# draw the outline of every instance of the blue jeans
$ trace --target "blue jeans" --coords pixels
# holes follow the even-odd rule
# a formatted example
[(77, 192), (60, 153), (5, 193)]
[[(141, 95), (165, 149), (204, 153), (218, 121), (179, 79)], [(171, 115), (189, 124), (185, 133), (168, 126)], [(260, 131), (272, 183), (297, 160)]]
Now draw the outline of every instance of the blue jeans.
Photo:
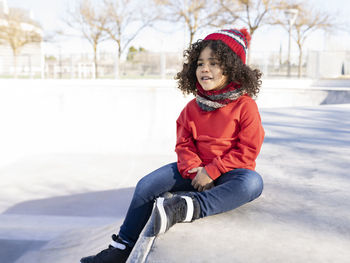
[(263, 189), (263, 181), (260, 175), (254, 171), (246, 169), (235, 169), (222, 175), (214, 181), (214, 187), (208, 190), (201, 192), (196, 191), (191, 184), (192, 179), (184, 179), (180, 174), (177, 167), (177, 163), (172, 163), (159, 168), (141, 179), (136, 186), (135, 191), (124, 222), (120, 229), (119, 235), (123, 239), (133, 245), (137, 240), (143, 228), (147, 222), (152, 211), (154, 200), (161, 195), (166, 192), (188, 191), (198, 200), (201, 210), (200, 217), (204, 217), (228, 211), (234, 209), (259, 197)]

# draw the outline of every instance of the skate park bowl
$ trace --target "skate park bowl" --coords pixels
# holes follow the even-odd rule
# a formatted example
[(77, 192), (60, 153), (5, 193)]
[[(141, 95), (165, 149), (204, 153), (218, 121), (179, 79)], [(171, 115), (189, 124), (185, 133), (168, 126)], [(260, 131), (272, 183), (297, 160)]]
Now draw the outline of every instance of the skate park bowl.
[[(172, 80), (0, 80), (0, 172), (2, 188), (0, 195), (0, 245), (1, 262), (12, 263), (39, 263), (43, 262), (62, 263), (78, 262), (81, 257), (96, 253), (108, 245), (111, 235), (117, 231), (121, 225), (137, 181), (148, 173), (164, 164), (176, 161), (174, 150), (176, 120), (181, 110), (193, 96), (184, 96), (176, 88), (176, 82)], [(348, 175), (350, 159), (350, 80), (305, 80), (265, 79), (257, 100), (266, 134), (264, 144), (257, 162), (257, 170), (264, 179), (264, 192), (260, 198), (233, 211), (198, 220), (190, 224), (177, 224), (165, 234), (157, 237), (145, 262), (247, 262), (251, 263), (308, 262), (347, 262), (350, 257), (350, 207), (350, 179)]]
[[(175, 131), (174, 124), (182, 109), (193, 96), (184, 96), (176, 87), (176, 82), (171, 80), (34, 80), (0, 80), (0, 100), (1, 122), (5, 128), (1, 130), (0, 164), (15, 160), (21, 156), (51, 152), (61, 153), (74, 152), (107, 152), (130, 153), (163, 153), (173, 149), (173, 143), (175, 139)], [(325, 81), (265, 79), (256, 103), (261, 109), (268, 108), (313, 106), (350, 103), (350, 80)], [(123, 138), (134, 138), (127, 141)]]

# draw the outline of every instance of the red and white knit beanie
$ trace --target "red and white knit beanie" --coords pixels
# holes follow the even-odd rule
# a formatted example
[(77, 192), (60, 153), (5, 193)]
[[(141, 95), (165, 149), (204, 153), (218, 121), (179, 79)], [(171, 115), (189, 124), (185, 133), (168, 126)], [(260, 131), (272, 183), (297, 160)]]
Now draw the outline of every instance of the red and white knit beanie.
[(206, 36), (204, 40), (220, 40), (230, 47), (232, 51), (236, 53), (241, 59), (245, 64), (246, 62), (246, 57), (247, 49), (249, 46), (249, 42), (250, 44), (251, 37), (249, 33), (246, 28), (241, 28), (243, 29), (224, 29), (213, 33)]

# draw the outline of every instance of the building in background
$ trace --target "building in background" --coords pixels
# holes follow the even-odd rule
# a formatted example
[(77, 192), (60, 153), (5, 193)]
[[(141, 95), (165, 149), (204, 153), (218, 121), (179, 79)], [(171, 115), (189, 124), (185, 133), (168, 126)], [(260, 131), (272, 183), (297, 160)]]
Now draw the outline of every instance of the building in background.
[(8, 9), (7, 1), (5, 0), (0, 0), (0, 14), (3, 13), (8, 13), (9, 10)]
[[(31, 11), (18, 8), (8, 8), (7, 0), (0, 0), (0, 25), (2, 28), (3, 37), (0, 37), (0, 77), (41, 77), (43, 65), (42, 52), (42, 39), (43, 33), (39, 23), (34, 20), (33, 15)], [(11, 37), (15, 38), (19, 34), (11, 33), (11, 30), (23, 35), (19, 38), (10, 41)], [(17, 45), (18, 49), (14, 50), (14, 45)], [(11, 41), (16, 44), (9, 45)]]

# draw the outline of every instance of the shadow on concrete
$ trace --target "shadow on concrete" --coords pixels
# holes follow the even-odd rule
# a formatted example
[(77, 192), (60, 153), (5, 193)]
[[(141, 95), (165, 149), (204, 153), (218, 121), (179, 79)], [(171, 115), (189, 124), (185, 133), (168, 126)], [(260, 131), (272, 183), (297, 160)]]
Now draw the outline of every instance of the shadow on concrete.
[(135, 188), (123, 188), (121, 189), (77, 194), (66, 196), (62, 196), (28, 201), (20, 203), (6, 210), (3, 214), (14, 214), (37, 215), (81, 216), (84, 217), (119, 217), (125, 215), (131, 200)]
[[(259, 205), (255, 206), (256, 211), (260, 214), (264, 214), (272, 216), (274, 224), (283, 224), (291, 226), (297, 229), (307, 229), (316, 233), (327, 233), (336, 236), (340, 236), (348, 240), (350, 233), (350, 227), (349, 223), (350, 217), (350, 211), (348, 207), (350, 200), (350, 195), (343, 191), (339, 191), (331, 187), (321, 187), (314, 185), (293, 184), (287, 180), (279, 184), (268, 180), (265, 184), (264, 197), (259, 200)], [(345, 184), (350, 185), (349, 181)]]
[(22, 240), (8, 240), (0, 239), (0, 248), (1, 262), (8, 263), (14, 262), (24, 254), (29, 251), (33, 250), (37, 250), (44, 246), (47, 242), (45, 241)]
[[(6, 210), (2, 215), (23, 215), (23, 219), (30, 215), (39, 216), (58, 216), (63, 217), (67, 216), (67, 220), (72, 217), (80, 217), (91, 218), (92, 221), (94, 217), (103, 218), (123, 218), (126, 213), (135, 188), (122, 188), (122, 189), (85, 193), (54, 197), (45, 199), (32, 200), (20, 203), (13, 206)], [(26, 258), (25, 262), (32, 262), (36, 262), (36, 258), (31, 258), (31, 254), (35, 255), (50, 242), (46, 240), (30, 240), (31, 236), (27, 236), (24, 240), (4, 239), (0, 239), (0, 248), (1, 262), (14, 263), (23, 256), (28, 254), (29, 261)], [(60, 221), (57, 221), (57, 229), (54, 231), (63, 231), (62, 234), (73, 231), (77, 223), (71, 225), (71, 230), (64, 228), (61, 229)], [(80, 227), (82, 232), (86, 232), (91, 228), (98, 228), (98, 226), (83, 226), (84, 222)], [(51, 231), (49, 226), (45, 225), (41, 225), (43, 231)], [(30, 221), (28, 227), (37, 227), (37, 223)], [(27, 227), (20, 224), (19, 227)], [(42, 222), (38, 224), (44, 224)]]
[[(288, 112), (281, 110), (262, 110), (262, 117), (266, 116), (269, 119), (273, 119), (277, 118), (280, 121), (271, 122), (267, 121), (263, 121), (264, 128), (266, 129), (266, 135), (264, 143), (271, 144), (278, 146), (287, 146), (298, 152), (305, 152), (305, 146), (310, 150), (321, 147), (325, 150), (329, 147), (346, 147), (346, 145), (350, 144), (350, 133), (349, 129), (350, 125), (350, 121), (341, 117), (346, 116), (348, 112), (344, 109), (328, 108), (323, 109), (321, 108), (316, 110), (311, 108), (300, 108), (293, 112)], [(306, 117), (310, 111), (313, 117), (312, 119)], [(303, 147), (299, 148), (302, 143)]]
[(350, 103), (350, 91), (341, 91), (333, 90), (329, 90), (328, 89), (326, 98), (321, 102), (321, 105), (334, 104), (345, 104)]

